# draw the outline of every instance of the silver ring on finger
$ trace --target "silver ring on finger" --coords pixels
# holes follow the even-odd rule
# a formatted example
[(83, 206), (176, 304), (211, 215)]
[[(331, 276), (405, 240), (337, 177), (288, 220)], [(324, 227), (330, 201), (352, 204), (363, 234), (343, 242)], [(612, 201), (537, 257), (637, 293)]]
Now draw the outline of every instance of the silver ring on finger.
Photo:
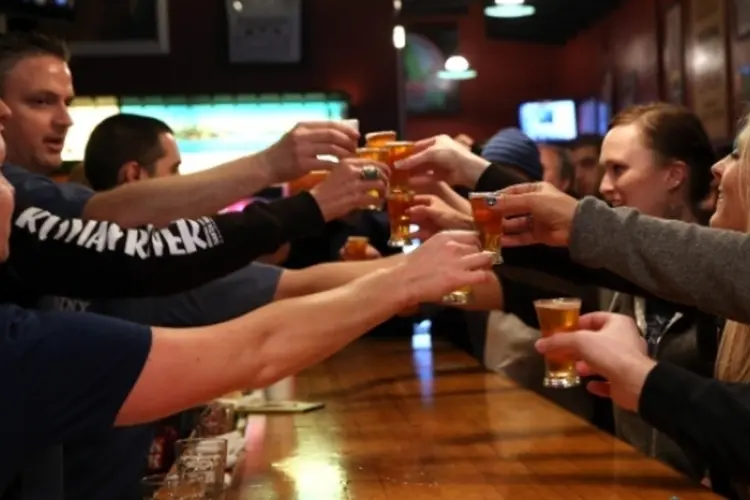
[(370, 165), (365, 165), (360, 172), (360, 176), (363, 181), (372, 181), (380, 179), (380, 172), (378, 168), (374, 166)]

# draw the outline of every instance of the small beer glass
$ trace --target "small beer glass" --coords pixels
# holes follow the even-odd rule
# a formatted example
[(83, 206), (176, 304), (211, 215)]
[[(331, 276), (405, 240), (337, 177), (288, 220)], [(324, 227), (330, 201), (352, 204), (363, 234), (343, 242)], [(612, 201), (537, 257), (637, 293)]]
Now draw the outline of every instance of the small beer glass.
[[(580, 314), (581, 302), (580, 298), (556, 298), (552, 299), (544, 299), (533, 301), (540, 327), (542, 337), (548, 337), (554, 334), (574, 332), (577, 328)], [(556, 353), (547, 353), (545, 357), (545, 376), (543, 380), (543, 386), (553, 388), (570, 388), (580, 385), (581, 381), (575, 367), (575, 359), (564, 354)]]
[(388, 150), (388, 165), (390, 169), (390, 175), (389, 192), (411, 192), (412, 190), (409, 185), (409, 173), (406, 171), (394, 169), (395, 162), (406, 158), (412, 155), (414, 151), (414, 143), (407, 141), (388, 142), (384, 147)]
[[(357, 157), (363, 159), (367, 159), (378, 162), (386, 165), (388, 161), (388, 151), (383, 148), (366, 147), (364, 148), (358, 148), (356, 151)], [(376, 204), (370, 205), (367, 208), (371, 210), (377, 210), (381, 208), (382, 200), (380, 197), (380, 193), (376, 190), (372, 190), (367, 193), (371, 196), (380, 200), (380, 204)]]
[(387, 244), (392, 247), (402, 248), (407, 245), (411, 244), (410, 216), (408, 210), (413, 204), (414, 197), (413, 193), (407, 192), (389, 192), (387, 200), (387, 209), (389, 218), (390, 232), (390, 239)]
[(394, 131), (377, 131), (365, 134), (365, 139), (366, 147), (371, 148), (378, 148), (383, 147), (386, 143), (393, 142), (397, 141), (397, 133)]
[(502, 263), (501, 243), (502, 233), (502, 216), (500, 212), (492, 209), (496, 204), (500, 195), (490, 192), (471, 192), (469, 196), (475, 228), (478, 232), (483, 250), (493, 254), (493, 265), (498, 265)]

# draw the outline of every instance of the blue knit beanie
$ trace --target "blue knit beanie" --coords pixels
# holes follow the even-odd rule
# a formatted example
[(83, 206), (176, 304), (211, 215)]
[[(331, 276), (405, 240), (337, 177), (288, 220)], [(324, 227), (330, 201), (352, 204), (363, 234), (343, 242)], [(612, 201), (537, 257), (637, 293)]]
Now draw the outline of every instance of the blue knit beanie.
[(517, 128), (506, 128), (499, 131), (487, 141), (483, 148), (481, 155), (484, 159), (494, 163), (516, 167), (524, 172), (534, 181), (540, 181), (543, 177), (543, 170), (537, 145), (525, 134)]

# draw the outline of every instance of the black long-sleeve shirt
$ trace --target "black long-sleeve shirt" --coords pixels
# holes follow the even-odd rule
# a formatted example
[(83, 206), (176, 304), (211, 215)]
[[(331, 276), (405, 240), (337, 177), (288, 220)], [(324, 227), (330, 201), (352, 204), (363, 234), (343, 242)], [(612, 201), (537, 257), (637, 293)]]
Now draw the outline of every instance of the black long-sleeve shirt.
[(316, 201), (306, 192), (268, 204), (252, 203), (241, 213), (230, 213), (190, 220), (177, 220), (161, 230), (151, 227), (124, 229), (113, 223), (59, 217), (37, 207), (19, 207), (14, 214), (10, 243), (10, 258), (0, 268), (0, 301), (31, 305), (38, 295), (63, 295), (81, 298), (106, 298), (163, 295), (184, 291), (225, 275), (240, 268), (264, 254), (270, 253), (289, 240), (314, 235), (324, 230), (325, 222)]

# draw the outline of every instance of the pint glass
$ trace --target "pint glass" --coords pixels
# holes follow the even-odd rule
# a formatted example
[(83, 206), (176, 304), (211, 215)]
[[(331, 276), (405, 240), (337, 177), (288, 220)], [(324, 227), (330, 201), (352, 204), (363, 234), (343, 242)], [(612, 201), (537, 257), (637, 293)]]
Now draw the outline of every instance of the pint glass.
[(489, 192), (472, 192), (469, 196), (474, 222), (475, 228), (478, 232), (483, 250), (493, 254), (493, 265), (497, 265), (502, 263), (501, 245), (502, 229), (502, 215), (497, 211), (491, 209), (496, 205), (499, 195)]
[[(542, 337), (548, 337), (554, 334), (569, 333), (577, 329), (581, 306), (581, 300), (577, 298), (556, 298), (554, 299), (543, 299), (534, 301), (535, 308), (541, 331)], [(580, 385), (580, 378), (575, 368), (575, 359), (561, 353), (547, 353), (545, 357), (545, 376), (542, 385), (552, 388), (568, 388)]]

